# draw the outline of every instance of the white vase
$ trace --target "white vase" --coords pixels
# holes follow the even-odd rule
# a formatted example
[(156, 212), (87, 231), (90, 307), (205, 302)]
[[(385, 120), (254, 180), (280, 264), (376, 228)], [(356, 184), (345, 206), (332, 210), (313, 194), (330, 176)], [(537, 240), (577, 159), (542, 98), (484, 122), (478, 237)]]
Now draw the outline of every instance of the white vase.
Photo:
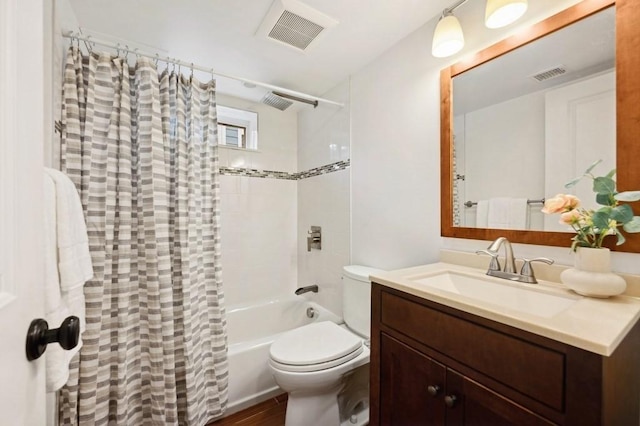
[(626, 283), (624, 279), (618, 275), (611, 272), (610, 265), (610, 250), (606, 248), (596, 248), (578, 247), (575, 256), (575, 268), (569, 268), (561, 273), (561, 281), (568, 287), (577, 293), (586, 296), (592, 297), (605, 298), (623, 293), (626, 288)]

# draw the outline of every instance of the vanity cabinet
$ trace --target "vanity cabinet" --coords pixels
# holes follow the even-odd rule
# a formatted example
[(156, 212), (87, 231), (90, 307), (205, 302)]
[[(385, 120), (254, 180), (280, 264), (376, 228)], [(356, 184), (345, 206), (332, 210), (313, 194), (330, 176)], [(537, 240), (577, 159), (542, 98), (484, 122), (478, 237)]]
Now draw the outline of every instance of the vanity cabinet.
[(371, 380), (370, 425), (519, 425), (638, 425), (640, 421), (640, 324), (635, 325), (611, 356), (603, 356), (521, 330), (374, 283), (372, 289)]

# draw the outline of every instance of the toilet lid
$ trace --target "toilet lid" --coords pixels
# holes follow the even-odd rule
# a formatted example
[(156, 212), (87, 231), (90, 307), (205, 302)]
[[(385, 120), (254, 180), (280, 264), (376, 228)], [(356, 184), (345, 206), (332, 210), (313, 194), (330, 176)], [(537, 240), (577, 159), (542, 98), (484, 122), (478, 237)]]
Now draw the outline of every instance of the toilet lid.
[(277, 363), (298, 366), (329, 363), (334, 365), (341, 364), (333, 362), (347, 356), (345, 362), (349, 359), (348, 355), (356, 355), (362, 351), (362, 339), (330, 321), (322, 321), (314, 323), (286, 332), (271, 345), (270, 352), (271, 359)]

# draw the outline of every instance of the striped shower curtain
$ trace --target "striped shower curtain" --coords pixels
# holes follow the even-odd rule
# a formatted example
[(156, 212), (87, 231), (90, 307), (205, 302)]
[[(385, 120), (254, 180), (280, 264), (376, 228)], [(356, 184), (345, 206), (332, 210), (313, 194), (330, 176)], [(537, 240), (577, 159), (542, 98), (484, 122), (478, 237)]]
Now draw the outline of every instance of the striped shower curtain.
[(220, 274), (217, 126), (214, 81), (202, 84), (195, 79), (166, 72), (159, 76), (154, 61), (141, 59), (131, 68), (123, 57), (93, 53), (85, 56), (74, 46), (69, 50), (65, 66), (63, 92), (61, 167), (77, 186), (83, 203), (95, 276), (85, 287), (86, 305), (86, 329), (82, 335), (83, 347), (72, 363), (70, 379), (59, 395), (60, 424), (101, 425), (203, 425), (226, 409), (228, 379), (225, 311)]

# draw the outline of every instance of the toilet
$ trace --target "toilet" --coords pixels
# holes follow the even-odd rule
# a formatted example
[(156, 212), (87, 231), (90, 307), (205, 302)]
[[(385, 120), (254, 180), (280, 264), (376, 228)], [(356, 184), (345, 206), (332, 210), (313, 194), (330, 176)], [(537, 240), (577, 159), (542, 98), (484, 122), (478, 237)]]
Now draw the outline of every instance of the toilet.
[(344, 267), (342, 276), (344, 325), (326, 321), (319, 321), (284, 333), (271, 344), (269, 366), (276, 382), (288, 395), (285, 426), (319, 426), (360, 425), (368, 424), (368, 378), (370, 323), (370, 304), (371, 284), (368, 276), (382, 270), (363, 266), (353, 265)]

